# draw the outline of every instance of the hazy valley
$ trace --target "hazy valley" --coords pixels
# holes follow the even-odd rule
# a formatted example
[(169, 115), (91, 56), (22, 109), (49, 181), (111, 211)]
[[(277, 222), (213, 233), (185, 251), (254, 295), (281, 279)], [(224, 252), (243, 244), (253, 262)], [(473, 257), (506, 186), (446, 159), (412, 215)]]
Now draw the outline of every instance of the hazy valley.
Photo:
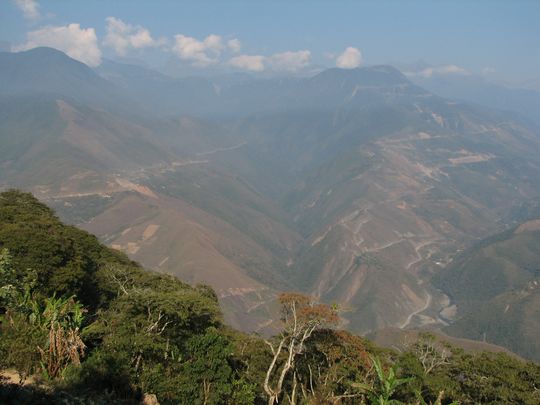
[[(216, 289), (229, 323), (245, 331), (274, 332), (269, 314), (276, 312), (275, 296), (281, 291), (298, 290), (342, 307), (345, 328), (363, 334), (390, 327), (442, 329), (450, 334), (500, 344), (528, 358), (540, 359), (538, 348), (530, 348), (540, 324), (538, 308), (538, 234), (536, 203), (540, 197), (540, 129), (531, 119), (514, 112), (494, 109), (467, 102), (466, 93), (451, 99), (427, 91), (391, 66), (325, 70), (313, 76), (264, 79), (233, 75), (216, 80), (196, 78), (176, 79), (142, 68), (110, 62), (94, 70), (53, 49), (38, 48), (24, 53), (0, 53), (0, 186), (27, 189), (58, 212), (63, 219), (99, 236), (106, 245), (123, 251), (148, 268), (172, 274), (191, 284), (207, 283)], [(507, 328), (518, 328), (523, 338), (505, 339)], [(515, 254), (514, 242), (526, 251)], [(510, 324), (502, 314), (512, 313)]]

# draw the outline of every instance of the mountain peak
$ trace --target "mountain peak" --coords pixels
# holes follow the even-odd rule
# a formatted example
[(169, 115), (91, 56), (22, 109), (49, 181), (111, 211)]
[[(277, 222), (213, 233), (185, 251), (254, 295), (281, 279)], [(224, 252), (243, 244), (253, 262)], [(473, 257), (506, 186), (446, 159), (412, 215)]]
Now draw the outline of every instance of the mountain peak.
[(53, 48), (45, 47), (40, 47), (16, 53), (0, 53), (0, 94), (11, 95), (45, 94), (54, 99), (59, 98), (68, 98), (92, 105), (106, 106), (117, 108), (123, 108), (127, 102), (124, 96), (118, 92), (114, 85), (101, 77), (88, 66), (70, 57), (63, 52)]
[(38, 47), (37, 47), (26, 50), (25, 51), (17, 52), (17, 54), (38, 55), (54, 55), (69, 58), (67, 54), (60, 50), (52, 47), (42, 46)]
[(54, 78), (67, 80), (72, 75), (77, 75), (80, 79), (89, 80), (97, 76), (87, 65), (72, 58), (63, 52), (54, 48), (46, 47), (39, 47), (28, 50), (14, 53), (5, 52), (0, 53), (0, 72), (12, 77), (6, 82), (9, 83), (18, 78), (24, 83), (31, 79), (39, 82), (34, 84), (42, 87), (47, 85), (47, 82)]
[(27, 50), (13, 53), (9, 52), (2, 53), (4, 57), (8, 57), (17, 60), (27, 60), (36, 63), (69, 63), (82, 66), (87, 67), (85, 64), (72, 58), (62, 51), (51, 47), (38, 47)]

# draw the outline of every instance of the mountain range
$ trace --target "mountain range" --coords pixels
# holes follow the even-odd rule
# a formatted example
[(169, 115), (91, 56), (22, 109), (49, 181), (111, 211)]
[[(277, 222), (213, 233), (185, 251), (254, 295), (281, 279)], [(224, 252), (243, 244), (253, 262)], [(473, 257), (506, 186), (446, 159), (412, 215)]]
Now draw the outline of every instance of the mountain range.
[[(532, 252), (540, 241), (515, 232), (535, 220), (534, 214), (522, 215), (524, 207), (540, 198), (540, 132), (530, 112), (521, 114), (500, 104), (483, 103), (464, 94), (448, 94), (412, 81), (392, 66), (375, 66), (352, 69), (329, 69), (310, 77), (256, 79), (243, 75), (215, 78), (172, 78), (145, 68), (108, 62), (94, 70), (48, 47), (17, 53), (0, 53), (0, 186), (25, 188), (56, 209), (62, 218), (98, 235), (105, 243), (126, 253), (149, 268), (173, 274), (190, 283), (209, 283), (217, 290), (229, 322), (245, 330), (270, 331), (268, 312), (275, 311), (274, 298), (279, 291), (300, 290), (341, 306), (347, 329), (364, 334), (388, 327), (414, 327), (445, 328), (446, 333), (503, 344), (521, 354), (536, 359), (539, 349), (524, 350), (521, 344), (501, 338), (500, 330), (508, 327), (500, 316), (485, 314), (493, 299), (501, 308), (529, 287), (531, 261), (523, 264), (514, 256), (501, 258), (511, 270), (497, 270), (491, 266), (492, 254), (485, 253), (471, 268), (463, 257), (471, 257), (500, 232)], [(526, 329), (540, 321), (540, 315), (528, 304), (511, 305), (513, 327)], [(475, 285), (500, 273), (520, 282), (498, 282), (493, 292), (485, 295)], [(490, 325), (476, 324), (478, 317)]]

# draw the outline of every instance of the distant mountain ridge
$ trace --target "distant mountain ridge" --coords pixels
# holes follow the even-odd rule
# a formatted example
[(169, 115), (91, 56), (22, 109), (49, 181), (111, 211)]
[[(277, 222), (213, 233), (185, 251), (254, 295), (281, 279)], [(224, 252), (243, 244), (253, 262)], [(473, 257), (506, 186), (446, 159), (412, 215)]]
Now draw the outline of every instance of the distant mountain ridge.
[(432, 77), (412, 76), (411, 79), (419, 85), (443, 97), (462, 100), (496, 109), (507, 111), (511, 111), (517, 114), (527, 117), (537, 125), (540, 125), (540, 91), (534, 89), (520, 88), (512, 88), (492, 83), (482, 77), (471, 75), (433, 75)]
[(316, 109), (323, 110), (331, 106), (349, 103), (354, 99), (360, 88), (365, 90), (377, 88), (395, 89), (409, 87), (413, 91), (420, 91), (401, 72), (390, 66), (381, 66), (365, 67), (347, 70), (335, 68), (326, 70), (310, 78), (275, 78), (267, 79), (217, 80), (194, 77), (175, 79), (145, 68), (105, 61), (96, 71), (106, 79), (127, 90), (135, 97), (148, 97), (155, 108), (155, 112), (163, 114), (192, 114), (198, 116), (215, 116), (220, 117), (248, 115), (255, 113), (266, 113), (279, 111)]
[[(61, 214), (155, 270), (170, 272), (193, 282), (207, 282), (216, 288), (230, 321), (247, 329), (269, 331), (265, 323), (277, 290), (296, 289), (344, 306), (349, 329), (363, 333), (387, 327), (442, 327), (448, 321), (439, 313), (449, 306), (449, 298), (432, 283), (432, 277), (450, 265), (461, 248), (512, 226), (515, 212), (540, 197), (540, 137), (536, 126), (519, 116), (437, 96), (410, 81), (395, 68), (384, 66), (326, 70), (310, 78), (242, 79), (174, 79), (142, 68), (106, 62), (95, 73), (55, 51), (40, 49), (37, 54), (53, 52), (43, 63), (44, 72), (26, 81), (44, 80), (57, 63), (73, 87), (68, 88), (56, 77), (32, 91), (15, 72), (3, 69), (0, 80), (14, 82), (12, 90), (0, 94), (0, 142), (8, 147), (0, 149), (1, 184), (29, 188)], [(32, 63), (34, 55), (28, 50), (17, 63)], [(86, 90), (85, 74), (95, 88)], [(35, 66), (19, 71), (34, 73)], [(132, 109), (126, 99), (140, 106)]]
[(22, 52), (14, 53), (0, 52), (0, 95), (17, 95), (40, 94), (66, 97), (93, 105), (100, 105), (110, 107), (121, 102), (133, 105), (117, 91), (114, 85), (102, 78), (86, 65), (69, 57), (56, 49), (41, 47)]

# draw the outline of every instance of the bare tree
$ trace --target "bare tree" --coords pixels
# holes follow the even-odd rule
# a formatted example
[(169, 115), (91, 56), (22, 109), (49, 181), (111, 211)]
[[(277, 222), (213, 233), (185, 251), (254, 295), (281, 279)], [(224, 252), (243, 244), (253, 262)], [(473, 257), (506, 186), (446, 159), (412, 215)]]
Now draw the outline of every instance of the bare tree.
[[(164, 315), (162, 311), (158, 311), (152, 308), (151, 302), (147, 302), (146, 305), (147, 313), (147, 317), (146, 324), (143, 329), (145, 334), (148, 336), (158, 336), (163, 334), (166, 329), (172, 322)], [(135, 359), (135, 363), (134, 367), (137, 372), (140, 366), (143, 359), (143, 350), (140, 348)], [(168, 352), (166, 351), (164, 355), (165, 359), (167, 358)], [(168, 347), (168, 339), (167, 341), (167, 349)]]
[(114, 265), (110, 265), (110, 264), (105, 267), (107, 276), (113, 285), (114, 285), (118, 288), (117, 292), (118, 296), (123, 295), (129, 295), (130, 291), (134, 289), (134, 280), (133, 282), (131, 271), (127, 268), (123, 266)]
[(444, 344), (438, 343), (434, 335), (427, 333), (421, 333), (417, 341), (412, 346), (413, 351), (421, 363), (425, 374), (427, 375), (436, 368), (449, 363), (449, 358), (451, 353)]
[[(293, 369), (291, 394), (288, 394), (290, 404), (296, 404), (297, 375), (294, 371), (296, 357), (304, 351), (305, 344), (315, 330), (322, 327), (337, 324), (339, 319), (336, 310), (327, 305), (318, 303), (311, 297), (297, 293), (286, 293), (280, 295), (279, 300), (282, 314), (283, 330), (275, 344), (270, 341), (266, 341), (272, 352), (273, 357), (267, 371), (263, 386), (268, 398), (268, 405), (277, 404), (282, 393), (285, 380), (288, 374)], [(271, 379), (275, 375), (277, 380)]]

